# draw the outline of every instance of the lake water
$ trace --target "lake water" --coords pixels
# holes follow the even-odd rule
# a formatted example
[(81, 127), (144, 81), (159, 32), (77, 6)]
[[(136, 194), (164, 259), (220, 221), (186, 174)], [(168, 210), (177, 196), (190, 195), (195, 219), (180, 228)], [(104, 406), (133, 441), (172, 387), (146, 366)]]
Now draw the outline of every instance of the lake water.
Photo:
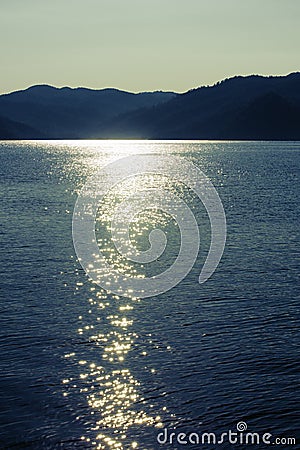
[[(299, 380), (299, 339), (297, 335), (299, 288), (299, 218), (300, 142), (238, 142), (51, 141), (47, 142), (0, 142), (1, 200), (1, 307), (0, 330), (1, 372), (0, 447), (4, 449), (124, 449), (235, 448), (234, 444), (225, 440), (219, 444), (182, 444), (175, 440), (163, 443), (166, 434), (214, 433), (217, 437), (230, 430), (236, 432), (238, 423), (245, 422), (249, 432), (273, 434), (270, 439), (296, 437), (299, 425), (297, 384)], [(119, 157), (137, 153), (181, 156), (197, 165), (210, 179), (219, 193), (227, 218), (227, 241), (223, 257), (216, 271), (206, 283), (199, 285), (197, 281), (210, 244), (210, 224), (203, 205), (189, 190), (165, 180), (137, 177), (136, 181), (122, 185), (118, 195), (124, 197), (146, 188), (151, 191), (151, 182), (184, 198), (199, 223), (201, 244), (198, 258), (188, 276), (172, 289), (157, 296), (142, 299), (135, 296), (124, 297), (109, 293), (88, 279), (76, 257), (72, 239), (72, 215), (77, 195), (89, 176), (106, 163)], [(156, 263), (146, 267), (128, 263), (118, 256), (109, 235), (109, 222), (114, 200), (107, 196), (99, 208), (97, 238), (108, 260), (129, 277), (158, 273), (175, 260), (180, 244), (180, 234), (173, 219), (160, 211), (150, 211), (136, 220), (131, 230), (132, 237), (141, 248), (147, 248), (149, 232), (157, 226), (166, 232), (168, 242), (165, 253)], [(269, 448), (269, 444), (261, 442), (259, 448)], [(241, 443), (237, 448), (252, 448)]]

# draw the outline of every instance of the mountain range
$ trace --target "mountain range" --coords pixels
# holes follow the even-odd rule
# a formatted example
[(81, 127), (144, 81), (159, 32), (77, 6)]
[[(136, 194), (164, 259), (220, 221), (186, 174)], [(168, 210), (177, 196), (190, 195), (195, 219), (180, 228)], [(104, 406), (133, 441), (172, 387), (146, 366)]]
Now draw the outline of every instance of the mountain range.
[(0, 139), (95, 139), (99, 138), (154, 139), (223, 139), (268, 140), (300, 140), (300, 71), (284, 76), (236, 76), (219, 82), (212, 86), (205, 86), (194, 89), (182, 94), (171, 92), (145, 92), (136, 94), (115, 89), (57, 88), (46, 85), (33, 86), (28, 89), (0, 95)]

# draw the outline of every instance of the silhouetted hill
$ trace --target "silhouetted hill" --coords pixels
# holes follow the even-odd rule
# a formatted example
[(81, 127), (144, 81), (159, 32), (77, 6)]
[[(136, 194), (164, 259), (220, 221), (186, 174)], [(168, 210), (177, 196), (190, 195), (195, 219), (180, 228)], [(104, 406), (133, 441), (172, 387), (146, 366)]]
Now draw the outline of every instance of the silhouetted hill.
[(122, 116), (101, 130), (98, 136), (103, 137), (151, 138), (156, 139), (300, 139), (300, 124), (299, 120), (300, 98), (300, 73), (295, 73), (282, 77), (264, 77), (260, 76), (236, 77), (220, 82), (213, 86), (199, 88), (177, 96), (166, 103), (152, 108), (133, 112)]
[(36, 129), (47, 138), (130, 138), (153, 139), (235, 139), (300, 140), (300, 72), (282, 76), (273, 76), (267, 77), (256, 75), (244, 77), (238, 76), (219, 82), (213, 86), (200, 87), (182, 94), (159, 92), (134, 94), (114, 89), (94, 90), (82, 88), (73, 89), (69, 88), (56, 89), (50, 86), (35, 86), (26, 90), (0, 96), (0, 114), (12, 120)]
[(238, 139), (243, 139), (252, 140), (258, 137), (263, 140), (296, 140), (300, 139), (300, 107), (296, 106), (294, 102), (288, 100), (277, 94), (271, 92), (257, 98), (241, 111), (239, 111), (228, 120), (222, 131), (224, 138), (230, 139), (233, 135)]
[(97, 133), (98, 127), (120, 114), (129, 112), (144, 107), (150, 107), (169, 100), (177, 94), (169, 92), (150, 92), (136, 94), (114, 89), (95, 90), (83, 88), (57, 88), (46, 85), (32, 86), (24, 91), (18, 91), (0, 96), (0, 114), (12, 120), (39, 129), (40, 133), (48, 138), (88, 138)]

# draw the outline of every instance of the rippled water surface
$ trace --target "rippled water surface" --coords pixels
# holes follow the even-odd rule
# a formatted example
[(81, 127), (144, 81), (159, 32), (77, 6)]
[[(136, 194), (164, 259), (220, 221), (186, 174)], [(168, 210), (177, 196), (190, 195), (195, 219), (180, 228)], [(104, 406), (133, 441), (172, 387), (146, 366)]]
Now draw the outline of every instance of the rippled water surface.
[[(264, 142), (207, 142), (54, 141), (0, 143), (1, 201), (1, 287), (0, 348), (1, 354), (0, 449), (125, 449), (234, 448), (233, 444), (200, 445), (157, 442), (158, 433), (214, 433), (218, 436), (235, 428), (238, 422), (246, 422), (249, 431), (296, 438), (299, 425), (297, 387), (299, 372), (298, 302), (299, 298), (299, 197), (300, 143)], [(187, 277), (174, 288), (158, 296), (141, 299), (132, 295), (125, 297), (110, 293), (88, 279), (76, 258), (72, 238), (72, 213), (78, 193), (89, 176), (106, 163), (119, 157), (137, 153), (182, 156), (195, 163), (212, 181), (222, 200), (226, 214), (228, 231), (225, 252), (216, 272), (206, 283), (199, 285), (198, 278), (210, 245), (210, 224), (204, 207), (190, 190), (174, 180), (158, 176), (140, 176), (121, 184), (104, 198), (98, 210), (96, 230), (97, 242), (110, 264), (126, 276), (144, 277), (156, 275), (172, 265), (180, 248), (180, 233), (174, 219), (160, 210), (147, 209), (136, 217), (130, 227), (130, 237), (137, 248), (144, 250), (149, 246), (149, 233), (155, 228), (163, 229), (168, 240), (166, 250), (156, 262), (143, 265), (127, 260), (118, 253), (111, 238), (111, 217), (116, 204), (138, 192), (148, 192), (159, 187), (185, 200), (199, 224), (201, 245), (197, 261)], [(263, 443), (258, 448), (270, 448)]]

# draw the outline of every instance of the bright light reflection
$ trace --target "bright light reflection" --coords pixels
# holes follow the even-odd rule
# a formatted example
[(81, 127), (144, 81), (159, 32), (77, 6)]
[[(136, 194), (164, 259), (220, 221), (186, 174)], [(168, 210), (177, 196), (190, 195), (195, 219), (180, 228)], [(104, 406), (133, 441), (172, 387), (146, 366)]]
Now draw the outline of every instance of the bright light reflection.
[[(114, 449), (143, 448), (137, 440), (138, 432), (130, 439), (130, 431), (145, 427), (162, 427), (161, 415), (155, 409), (143, 402), (142, 391), (150, 387), (142, 386), (132, 373), (129, 356), (139, 337), (134, 330), (133, 310), (140, 300), (133, 297), (125, 298), (109, 294), (109, 284), (106, 293), (92, 282), (88, 282), (80, 278), (75, 287), (79, 300), (81, 291), (85, 298), (87, 287), (90, 294), (88, 298), (89, 306), (86, 316), (82, 312), (78, 319), (78, 336), (86, 347), (81, 357), (73, 352), (65, 356), (76, 362), (80, 372), (78, 378), (72, 377), (63, 380), (64, 395), (68, 395), (72, 389), (78, 389), (88, 405), (89, 417), (84, 414), (86, 433), (80, 438), (88, 444), (88, 448), (103, 449)], [(166, 177), (147, 175), (129, 179), (118, 185), (114, 191), (108, 195), (100, 206), (96, 224), (96, 235), (98, 244), (107, 259), (109, 265), (116, 268), (123, 276), (145, 277), (145, 268), (127, 260), (118, 253), (111, 238), (111, 220), (115, 206), (139, 191), (151, 191), (157, 183), (165, 189), (175, 189)], [(125, 155), (154, 151), (160, 152), (160, 145), (155, 146), (143, 142), (117, 141), (79, 141), (71, 141), (60, 145), (78, 151), (79, 159), (76, 163), (76, 170), (80, 170), (83, 178), (91, 173), (94, 167)], [(166, 226), (170, 221), (170, 217), (158, 210), (148, 210), (137, 216), (131, 225), (130, 236), (133, 245), (139, 248), (149, 245), (149, 230)], [(147, 375), (150, 381), (157, 372), (149, 366)], [(144, 348), (139, 351), (140, 358), (148, 359), (148, 352)], [(70, 167), (64, 170), (71, 176), (75, 163)], [(82, 160), (85, 164), (80, 166)]]

